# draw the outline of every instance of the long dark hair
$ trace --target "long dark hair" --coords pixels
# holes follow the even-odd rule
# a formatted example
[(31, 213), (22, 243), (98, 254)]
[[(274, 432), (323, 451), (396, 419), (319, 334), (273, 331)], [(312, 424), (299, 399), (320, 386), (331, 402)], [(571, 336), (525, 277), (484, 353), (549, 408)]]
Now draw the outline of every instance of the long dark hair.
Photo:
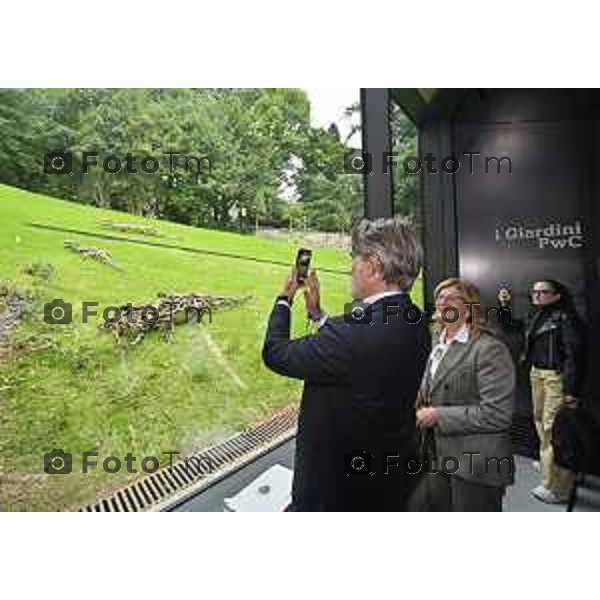
[(560, 294), (560, 298), (554, 305), (573, 315), (578, 316), (572, 293), (568, 287), (560, 281), (553, 279), (540, 279), (538, 281), (550, 284), (556, 293)]

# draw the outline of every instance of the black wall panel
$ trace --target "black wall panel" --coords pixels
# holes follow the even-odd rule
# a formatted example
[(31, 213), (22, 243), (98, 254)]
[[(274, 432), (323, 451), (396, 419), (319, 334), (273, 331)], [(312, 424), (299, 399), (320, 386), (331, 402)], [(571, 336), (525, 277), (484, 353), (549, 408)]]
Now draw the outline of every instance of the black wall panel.
[[(564, 281), (574, 292), (577, 307), (588, 323), (591, 335), (588, 399), (595, 400), (600, 410), (600, 97), (598, 90), (493, 90), (485, 89), (463, 94), (459, 103), (433, 119), (420, 122), (420, 155), (434, 154), (438, 174), (422, 173), (424, 242), (426, 257), (426, 299), (430, 303), (433, 286), (442, 279), (457, 275), (471, 280), (481, 288), (485, 306), (496, 306), (499, 287), (509, 287), (513, 300), (513, 319), (522, 320), (529, 308), (528, 288), (535, 279), (550, 277)], [(515, 425), (523, 437), (529, 437), (529, 445), (522, 440), (517, 445), (521, 452), (530, 453), (535, 447), (530, 415), (531, 407), (526, 373), (521, 372)], [(443, 172), (439, 167), (442, 159), (450, 155), (460, 160), (460, 167), (454, 175)], [(504, 160), (498, 174), (496, 161), (492, 160), (486, 173), (486, 158), (510, 157), (511, 171)], [(520, 336), (516, 334), (509, 342), (515, 354)], [(478, 152), (471, 163), (466, 153)]]
[[(480, 152), (482, 157), (473, 157), (474, 168), (472, 174), (467, 159), (456, 176), (457, 237), (460, 275), (481, 286), (486, 304), (494, 305), (499, 286), (507, 286), (512, 291), (514, 312), (521, 318), (529, 305), (528, 288), (534, 280), (549, 277), (561, 280), (574, 291), (580, 311), (585, 311), (585, 292), (584, 265), (585, 221), (584, 209), (588, 193), (586, 178), (588, 167), (586, 132), (579, 121), (504, 124), (456, 124), (455, 129), (455, 150), (460, 157), (465, 152)], [(489, 161), (487, 172), (484, 157), (509, 157), (511, 162), (502, 161), (499, 174), (497, 161)]]

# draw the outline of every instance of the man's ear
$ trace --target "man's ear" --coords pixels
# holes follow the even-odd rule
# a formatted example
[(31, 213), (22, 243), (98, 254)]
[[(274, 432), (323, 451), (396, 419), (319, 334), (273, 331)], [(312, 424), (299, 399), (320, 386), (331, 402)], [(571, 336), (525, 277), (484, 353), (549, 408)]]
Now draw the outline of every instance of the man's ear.
[(372, 276), (379, 279), (384, 280), (384, 267), (382, 261), (378, 257), (374, 256), (370, 258), (370, 263), (372, 271)]
[(373, 257), (369, 257), (366, 262), (365, 269), (366, 273), (365, 273), (368, 277), (370, 279), (375, 278), (377, 275), (377, 269), (376, 265), (375, 260)]

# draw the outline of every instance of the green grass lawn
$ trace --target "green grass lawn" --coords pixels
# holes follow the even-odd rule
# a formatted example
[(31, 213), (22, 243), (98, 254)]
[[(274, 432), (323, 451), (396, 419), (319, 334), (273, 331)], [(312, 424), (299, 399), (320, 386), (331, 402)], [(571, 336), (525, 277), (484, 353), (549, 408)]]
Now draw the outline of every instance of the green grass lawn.
[[(272, 374), (261, 362), (261, 350), (266, 323), (275, 295), (279, 293), (289, 269), (283, 266), (139, 245), (126, 241), (104, 240), (30, 227), (30, 222), (226, 253), (292, 264), (297, 249), (289, 243), (136, 218), (126, 214), (66, 202), (0, 185), (0, 281), (36, 294), (35, 311), (14, 333), (12, 343), (41, 340), (52, 347), (17, 354), (15, 359), (0, 365), (0, 510), (48, 510), (77, 507), (123, 485), (132, 475), (125, 471), (109, 475), (98, 467), (85, 475), (81, 473), (81, 454), (86, 451), (99, 451), (99, 465), (106, 456), (124, 457), (130, 452), (139, 459), (151, 455), (169, 461), (162, 453), (176, 450), (183, 454), (225, 437), (299, 399), (301, 383)], [(98, 333), (97, 322), (81, 323), (81, 301), (98, 301), (100, 313), (105, 306), (149, 302), (161, 291), (206, 293), (222, 295), (252, 295), (252, 300), (243, 307), (213, 314), (212, 323), (179, 327), (171, 344), (150, 333), (138, 347), (119, 347), (111, 336)], [(321, 272), (322, 302), (328, 312), (340, 312), (349, 297), (349, 275)], [(97, 224), (101, 217), (157, 226), (166, 237), (157, 239), (111, 232)], [(65, 238), (110, 250), (120, 271), (62, 248)], [(73, 304), (72, 325), (46, 325), (43, 320), (42, 303), (59, 297)], [(72, 475), (45, 475), (42, 456), (55, 447), (74, 454)], [(335, 249), (314, 249), (313, 267), (349, 272), (350, 256)], [(50, 281), (25, 272), (26, 265), (49, 262), (55, 269)], [(294, 329), (297, 336), (306, 331), (302, 300), (294, 305)]]

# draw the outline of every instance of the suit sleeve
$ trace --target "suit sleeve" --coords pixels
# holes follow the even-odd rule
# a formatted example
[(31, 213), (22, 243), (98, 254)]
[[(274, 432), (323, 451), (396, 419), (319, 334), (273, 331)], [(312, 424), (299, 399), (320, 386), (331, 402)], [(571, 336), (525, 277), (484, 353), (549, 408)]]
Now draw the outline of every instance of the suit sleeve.
[(308, 381), (339, 384), (350, 379), (352, 354), (350, 347), (350, 328), (339, 318), (328, 318), (316, 334), (302, 337), (294, 340), (290, 340), (291, 316), (291, 308), (282, 303), (276, 303), (270, 316), (262, 352), (263, 361), (268, 368), (281, 375)]
[(508, 350), (502, 342), (496, 341), (487, 346), (482, 351), (476, 373), (480, 399), (480, 404), (460, 406), (444, 406), (438, 407), (438, 426), (441, 433), (447, 435), (505, 431), (511, 426), (514, 399), (515, 379), (515, 371), (512, 359)]
[(429, 372), (431, 364), (431, 352), (426, 361), (425, 367), (422, 375), (417, 393), (417, 397), (415, 403), (415, 408), (420, 408), (423, 406), (428, 406), (428, 401), (426, 393), (427, 384), (427, 380), (429, 376)]

